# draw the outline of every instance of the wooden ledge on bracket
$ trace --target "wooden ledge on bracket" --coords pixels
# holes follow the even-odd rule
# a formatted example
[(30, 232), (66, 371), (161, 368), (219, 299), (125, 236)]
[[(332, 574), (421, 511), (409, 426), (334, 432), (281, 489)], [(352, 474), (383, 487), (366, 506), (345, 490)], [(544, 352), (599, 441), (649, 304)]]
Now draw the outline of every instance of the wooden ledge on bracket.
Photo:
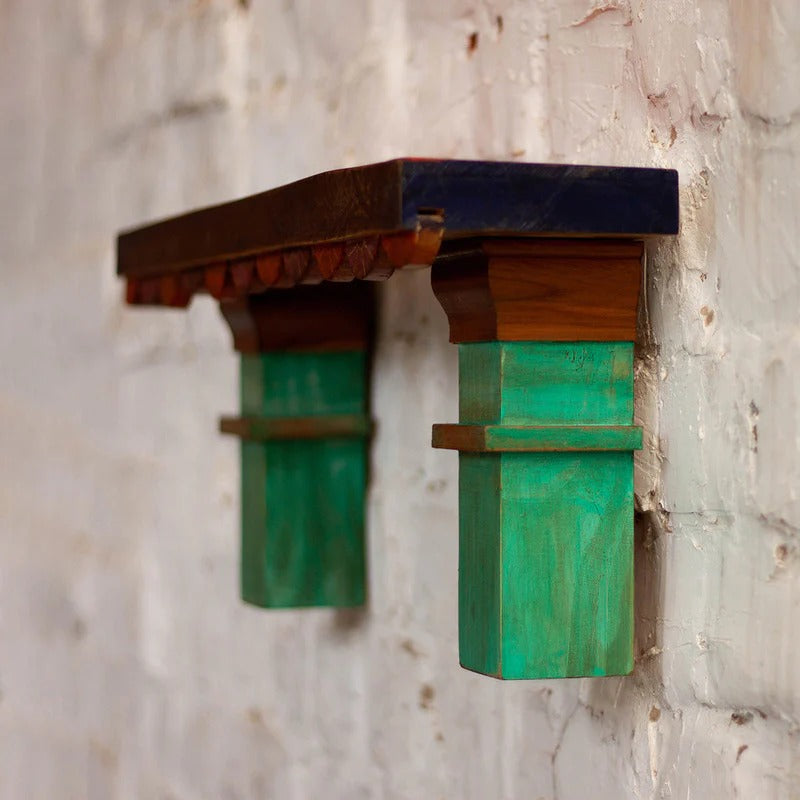
[(626, 451), (642, 449), (642, 432), (639, 426), (608, 425), (580, 426), (576, 425), (548, 426), (525, 426), (457, 424), (435, 424), (432, 433), (432, 444), (433, 448), (452, 449), (464, 452), (557, 452)]
[(361, 604), (366, 596), (363, 526), (369, 420), (368, 360), (372, 342), (375, 299), (368, 282), (387, 280), (399, 269), (431, 265), (433, 289), (449, 319), (450, 337), (459, 347), (459, 425), (434, 425), (433, 446), (459, 450), (459, 651), (463, 667), (500, 678), (540, 678), (626, 674), (633, 665), (633, 451), (641, 446), (641, 430), (633, 425), (633, 356), (644, 239), (678, 232), (678, 182), (673, 170), (418, 159), (399, 160), (325, 173), (253, 196), (124, 232), (118, 239), (118, 273), (126, 279), (128, 303), (184, 307), (198, 291), (218, 299), (241, 357), (241, 417), (222, 419), (221, 430), (240, 436), (242, 456), (242, 597), (266, 607)]
[(338, 437), (348, 437), (365, 438), (371, 434), (372, 424), (367, 416), (357, 415), (337, 415), (276, 418), (262, 417), (223, 417), (220, 421), (220, 431), (244, 439), (255, 441), (312, 439)]

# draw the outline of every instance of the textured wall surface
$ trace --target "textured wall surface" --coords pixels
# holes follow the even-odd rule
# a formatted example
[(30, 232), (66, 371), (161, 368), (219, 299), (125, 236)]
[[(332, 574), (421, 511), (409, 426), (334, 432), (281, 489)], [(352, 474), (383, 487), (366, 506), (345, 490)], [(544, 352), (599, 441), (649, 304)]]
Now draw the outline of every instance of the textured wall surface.
[[(12, 800), (403, 798), (795, 798), (800, 796), (800, 380), (800, 11), (795, 0), (352, 0), (171, 0), (0, 0), (0, 798)], [(236, 409), (236, 364), (227, 331), (212, 302), (198, 299), (188, 312), (126, 310), (114, 272), (113, 237), (119, 228), (275, 185), (325, 169), (411, 154), (676, 167), (681, 175), (682, 235), (650, 250), (636, 401), (648, 440), (637, 469), (637, 666), (629, 678), (503, 684), (459, 670), (456, 649), (457, 456), (429, 448), (430, 423), (456, 420), (456, 354), (424, 273), (398, 275), (384, 287), (373, 396), (378, 427), (368, 508), (372, 600), (366, 613), (260, 612), (237, 602), (238, 458), (236, 443), (215, 435), (216, 416)]]

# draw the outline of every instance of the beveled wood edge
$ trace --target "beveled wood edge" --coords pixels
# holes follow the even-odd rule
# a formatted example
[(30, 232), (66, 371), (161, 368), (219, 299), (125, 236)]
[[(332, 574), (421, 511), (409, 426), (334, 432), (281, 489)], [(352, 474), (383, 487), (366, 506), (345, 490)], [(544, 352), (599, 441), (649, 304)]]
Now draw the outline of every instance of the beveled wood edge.
[(591, 425), (587, 426), (529, 426), (458, 424), (433, 424), (432, 433), (432, 447), (477, 453), (525, 452), (571, 452), (630, 451), (642, 449), (642, 428), (634, 425), (618, 426)]
[(337, 438), (365, 438), (371, 435), (373, 428), (373, 422), (368, 416), (361, 414), (351, 415), (316, 415), (300, 417), (283, 417), (279, 418), (252, 416), (234, 417), (222, 417), (219, 422), (219, 429), (221, 433), (233, 435), (247, 441), (262, 441)]

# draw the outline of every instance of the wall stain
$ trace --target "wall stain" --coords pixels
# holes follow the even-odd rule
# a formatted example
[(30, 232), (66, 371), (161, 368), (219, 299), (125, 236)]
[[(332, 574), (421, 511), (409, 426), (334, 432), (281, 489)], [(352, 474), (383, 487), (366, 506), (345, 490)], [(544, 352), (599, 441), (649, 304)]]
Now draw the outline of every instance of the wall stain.
[(758, 453), (758, 427), (757, 422), (760, 412), (759, 408), (754, 401), (751, 401), (749, 405), (749, 415), (751, 431), (751, 449), (753, 453)]
[(71, 632), (74, 639), (81, 642), (87, 635), (87, 624), (80, 618), (76, 618), (71, 627)]
[(432, 685), (426, 683), (421, 686), (419, 698), (419, 707), (425, 710), (429, 710), (431, 708), (435, 695), (435, 691)]
[(346, 641), (361, 628), (366, 624), (368, 616), (366, 607), (359, 607), (357, 608), (338, 608), (333, 614), (330, 629), (331, 638)]
[(419, 651), (414, 643), (410, 638), (406, 638), (400, 643), (400, 648), (410, 655), (412, 658), (417, 659), (423, 654)]
[(740, 760), (742, 755), (749, 747), (749, 745), (745, 744), (742, 745), (738, 747), (736, 759), (736, 764), (738, 764)]

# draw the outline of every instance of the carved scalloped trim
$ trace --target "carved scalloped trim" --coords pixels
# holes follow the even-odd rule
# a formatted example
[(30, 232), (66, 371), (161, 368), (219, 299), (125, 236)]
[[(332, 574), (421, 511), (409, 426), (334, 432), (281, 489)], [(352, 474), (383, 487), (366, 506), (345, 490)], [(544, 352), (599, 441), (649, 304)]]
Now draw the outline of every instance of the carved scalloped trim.
[(262, 253), (186, 271), (152, 278), (129, 278), (127, 282), (126, 302), (133, 305), (156, 305), (181, 308), (187, 307), (195, 293), (205, 291), (217, 299), (233, 299), (275, 288), (288, 288), (302, 284), (316, 284), (323, 281), (344, 282), (355, 280), (386, 280), (398, 269), (430, 266), (438, 254), (443, 234), (443, 220), (439, 215), (421, 216), (416, 230), (358, 238), (336, 242)]

